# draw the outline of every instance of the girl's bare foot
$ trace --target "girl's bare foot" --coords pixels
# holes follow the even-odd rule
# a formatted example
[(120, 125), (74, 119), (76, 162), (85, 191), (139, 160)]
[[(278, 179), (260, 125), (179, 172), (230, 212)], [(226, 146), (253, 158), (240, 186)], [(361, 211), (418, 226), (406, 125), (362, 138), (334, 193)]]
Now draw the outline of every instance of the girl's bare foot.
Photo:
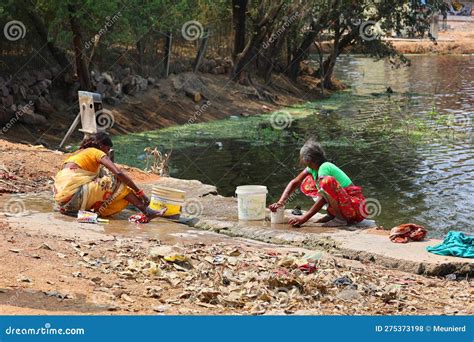
[(335, 216), (330, 215), (326, 215), (316, 221), (316, 223), (325, 223), (330, 221), (335, 218), (333, 217)]
[(151, 220), (157, 217), (162, 217), (165, 213), (167, 209), (168, 208), (164, 208), (158, 211), (156, 210), (151, 209), (150, 207), (146, 207), (145, 214), (149, 220)]

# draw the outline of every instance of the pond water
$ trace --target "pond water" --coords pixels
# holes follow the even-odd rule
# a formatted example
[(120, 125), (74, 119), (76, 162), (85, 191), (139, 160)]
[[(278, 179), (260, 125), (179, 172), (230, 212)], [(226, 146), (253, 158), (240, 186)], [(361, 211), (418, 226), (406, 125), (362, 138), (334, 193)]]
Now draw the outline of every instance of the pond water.
[[(277, 200), (288, 181), (302, 169), (298, 164), (299, 149), (307, 137), (314, 136), (325, 146), (329, 158), (346, 172), (356, 185), (362, 185), (366, 197), (370, 198), (373, 219), (387, 228), (403, 223), (412, 222), (422, 224), (432, 231), (431, 236), (441, 236), (449, 230), (473, 231), (474, 205), (474, 150), (472, 129), (474, 102), (474, 56), (427, 56), (410, 56), (412, 66), (395, 69), (386, 61), (374, 61), (368, 58), (355, 56), (342, 56), (337, 66), (337, 78), (352, 86), (346, 91), (340, 92), (327, 99), (288, 108), (275, 114), (265, 114), (247, 118), (237, 116), (224, 120), (173, 127), (157, 131), (130, 135), (115, 138), (117, 161), (140, 167), (145, 167), (143, 149), (147, 146), (159, 146), (161, 150), (172, 150), (170, 168), (171, 176), (188, 179), (197, 179), (216, 186), (221, 195), (233, 196), (237, 185), (262, 184), (269, 188), (268, 203)], [(312, 201), (298, 194), (287, 207), (301, 206), (308, 209)], [(386, 92), (388, 86), (395, 92), (390, 94)]]

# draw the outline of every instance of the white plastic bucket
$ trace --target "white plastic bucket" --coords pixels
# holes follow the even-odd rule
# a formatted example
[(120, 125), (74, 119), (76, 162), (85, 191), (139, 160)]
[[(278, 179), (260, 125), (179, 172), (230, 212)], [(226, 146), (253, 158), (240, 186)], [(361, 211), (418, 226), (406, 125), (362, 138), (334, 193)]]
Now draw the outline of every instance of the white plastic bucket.
[(285, 208), (284, 206), (279, 208), (274, 212), (271, 212), (271, 223), (274, 224), (279, 224), (286, 223), (285, 220)]
[(237, 186), (236, 192), (238, 199), (238, 214), (239, 220), (265, 220), (266, 196), (268, 191), (266, 186), (252, 185), (245, 185), (243, 186)]

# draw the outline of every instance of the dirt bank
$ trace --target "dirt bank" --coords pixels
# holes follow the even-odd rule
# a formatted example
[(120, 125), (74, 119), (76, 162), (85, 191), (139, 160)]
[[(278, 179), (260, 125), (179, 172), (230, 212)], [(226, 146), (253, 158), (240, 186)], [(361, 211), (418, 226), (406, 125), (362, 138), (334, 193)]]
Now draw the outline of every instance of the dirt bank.
[(398, 52), (406, 54), (474, 54), (474, 21), (448, 21), (447, 26), (448, 25), (449, 29), (444, 31), (440, 31), (438, 35), (438, 39), (435, 43), (427, 39), (422, 40), (416, 39), (399, 39), (390, 40)]
[[(113, 119), (106, 123), (113, 123), (113, 127), (107, 130), (112, 134), (122, 134), (147, 131), (179, 124), (202, 122), (224, 118), (234, 115), (241, 115), (246, 116), (271, 111), (293, 104), (317, 99), (321, 97), (319, 90), (316, 86), (317, 79), (310, 77), (302, 77), (297, 86), (292, 84), (285, 76), (273, 75), (273, 82), (267, 86), (262, 86), (263, 81), (255, 77), (255, 86), (246, 86), (230, 81), (228, 75), (218, 75), (186, 72), (157, 80), (153, 88), (133, 96), (126, 96), (118, 106), (104, 106)], [(11, 141), (45, 145), (51, 148), (57, 147), (62, 138), (73, 121), (79, 109), (77, 104), (68, 105), (58, 99), (55, 107), (64, 109), (51, 113), (48, 117), (48, 124), (34, 126), (16, 122), (2, 137)], [(185, 90), (189, 87), (200, 92), (201, 98), (198, 102), (187, 96)], [(80, 141), (82, 134), (77, 130), (68, 143)]]

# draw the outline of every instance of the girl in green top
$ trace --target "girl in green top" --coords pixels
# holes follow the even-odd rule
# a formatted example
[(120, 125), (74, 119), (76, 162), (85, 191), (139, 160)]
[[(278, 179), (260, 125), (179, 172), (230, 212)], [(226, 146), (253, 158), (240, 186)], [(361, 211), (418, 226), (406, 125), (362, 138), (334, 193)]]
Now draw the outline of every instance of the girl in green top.
[(293, 218), (289, 220), (289, 224), (295, 227), (301, 226), (322, 209), (327, 204), (327, 215), (318, 220), (319, 223), (325, 223), (326, 226), (340, 226), (362, 221), (367, 215), (365, 208), (365, 200), (360, 186), (354, 186), (351, 180), (342, 170), (332, 163), (328, 162), (324, 151), (320, 144), (310, 138), (300, 150), (300, 163), (307, 167), (295, 178), (289, 182), (279, 200), (279, 201), (269, 206), (271, 211), (275, 211), (279, 208), (284, 206), (291, 194), (299, 187), (303, 193), (313, 198), (314, 202), (313, 206), (302, 216), (298, 218)]

